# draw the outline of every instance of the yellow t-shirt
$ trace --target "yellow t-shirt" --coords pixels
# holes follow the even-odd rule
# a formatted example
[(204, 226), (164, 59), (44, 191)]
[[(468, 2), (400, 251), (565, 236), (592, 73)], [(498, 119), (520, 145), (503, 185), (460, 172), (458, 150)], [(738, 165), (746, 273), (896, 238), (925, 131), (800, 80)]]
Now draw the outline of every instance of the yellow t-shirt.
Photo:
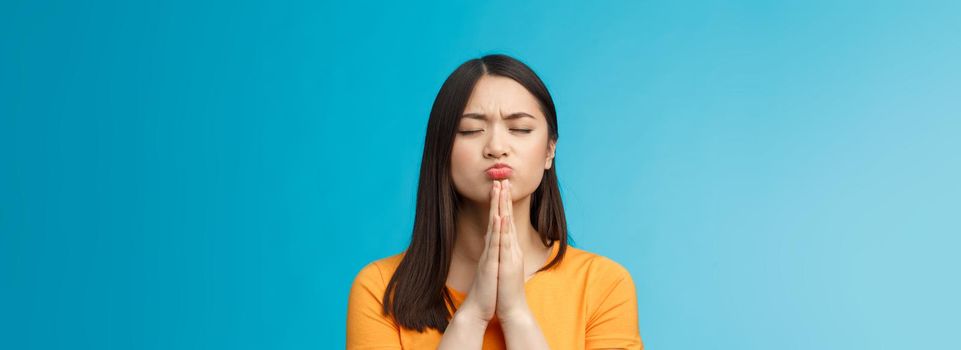
[[(549, 270), (538, 272), (525, 283), (527, 302), (551, 349), (643, 349), (638, 324), (636, 291), (631, 275), (623, 266), (606, 257), (569, 246), (562, 262)], [(383, 297), (386, 286), (403, 257), (404, 252), (374, 261), (362, 268), (353, 281), (348, 302), (346, 349), (351, 350), (382, 349), (437, 349), (443, 334), (432, 328), (422, 333), (396, 325), (392, 318), (381, 314)], [(484, 350), (505, 349), (504, 337), (498, 321), (494, 319), (488, 324), (482, 346)], [(449, 287), (456, 306), (460, 306), (466, 297), (466, 293)], [(559, 244), (554, 244), (549, 261), (557, 255)]]

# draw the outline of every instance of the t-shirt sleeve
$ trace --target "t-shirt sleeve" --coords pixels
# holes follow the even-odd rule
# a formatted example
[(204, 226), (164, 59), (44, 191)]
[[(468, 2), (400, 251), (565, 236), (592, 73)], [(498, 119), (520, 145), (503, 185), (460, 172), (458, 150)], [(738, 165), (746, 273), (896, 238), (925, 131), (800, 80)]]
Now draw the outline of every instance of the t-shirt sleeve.
[(379, 267), (376, 262), (372, 262), (363, 268), (356, 276), (351, 287), (348, 303), (346, 335), (346, 350), (401, 349), (398, 328), (392, 318), (382, 314), (383, 294), (386, 288), (386, 282)]
[(605, 257), (599, 257), (602, 267), (597, 270), (597, 285), (600, 293), (596, 294), (596, 307), (592, 313), (587, 324), (586, 337), (586, 349), (624, 349), (639, 350), (643, 349), (643, 344), (639, 333), (636, 292), (634, 283), (630, 274), (624, 267)]

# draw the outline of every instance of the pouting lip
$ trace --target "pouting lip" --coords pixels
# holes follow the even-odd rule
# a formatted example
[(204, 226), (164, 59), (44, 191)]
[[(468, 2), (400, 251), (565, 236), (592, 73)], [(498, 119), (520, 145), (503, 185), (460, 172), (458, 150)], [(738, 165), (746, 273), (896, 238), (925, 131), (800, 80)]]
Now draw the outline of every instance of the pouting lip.
[(501, 168), (491, 168), (486, 171), (488, 178), (495, 180), (501, 180), (506, 179), (511, 177), (513, 173), (512, 169), (508, 167), (503, 167)]
[(511, 167), (505, 163), (497, 163), (495, 164), (487, 169), (487, 170), (501, 168), (505, 168), (512, 169), (512, 167)]

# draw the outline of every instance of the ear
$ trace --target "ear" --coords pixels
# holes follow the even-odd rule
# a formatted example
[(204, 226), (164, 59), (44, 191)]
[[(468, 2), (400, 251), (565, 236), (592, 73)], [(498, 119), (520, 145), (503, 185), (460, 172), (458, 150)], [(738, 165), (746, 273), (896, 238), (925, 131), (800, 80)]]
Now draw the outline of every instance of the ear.
[(556, 140), (550, 140), (549, 142), (547, 155), (545, 163), (545, 170), (549, 170), (552, 166), (553, 160), (555, 156), (556, 148)]

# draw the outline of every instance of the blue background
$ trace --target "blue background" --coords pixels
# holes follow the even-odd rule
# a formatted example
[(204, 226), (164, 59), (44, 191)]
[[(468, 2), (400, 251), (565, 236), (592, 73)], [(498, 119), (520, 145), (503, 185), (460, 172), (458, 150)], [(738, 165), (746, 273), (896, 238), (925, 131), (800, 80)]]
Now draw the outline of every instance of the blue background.
[(410, 236), (419, 163), (430, 105), (445, 77), (463, 61), (489, 53), (510, 53), (531, 65), (544, 79), (556, 100), (560, 131), (557, 166), (575, 246), (610, 257), (627, 267), (636, 281), (642, 338), (650, 349), (944, 349), (957, 346), (961, 199), (961, 7), (958, 2), (880, 1), (726, 1), (571, 4), (497, 1), (413, 4), (222, 1), (201, 4), (190, 1), (96, 2), (3, 1), (0, 14), (0, 349), (343, 349), (347, 295), (353, 277), (365, 263), (404, 250)]

